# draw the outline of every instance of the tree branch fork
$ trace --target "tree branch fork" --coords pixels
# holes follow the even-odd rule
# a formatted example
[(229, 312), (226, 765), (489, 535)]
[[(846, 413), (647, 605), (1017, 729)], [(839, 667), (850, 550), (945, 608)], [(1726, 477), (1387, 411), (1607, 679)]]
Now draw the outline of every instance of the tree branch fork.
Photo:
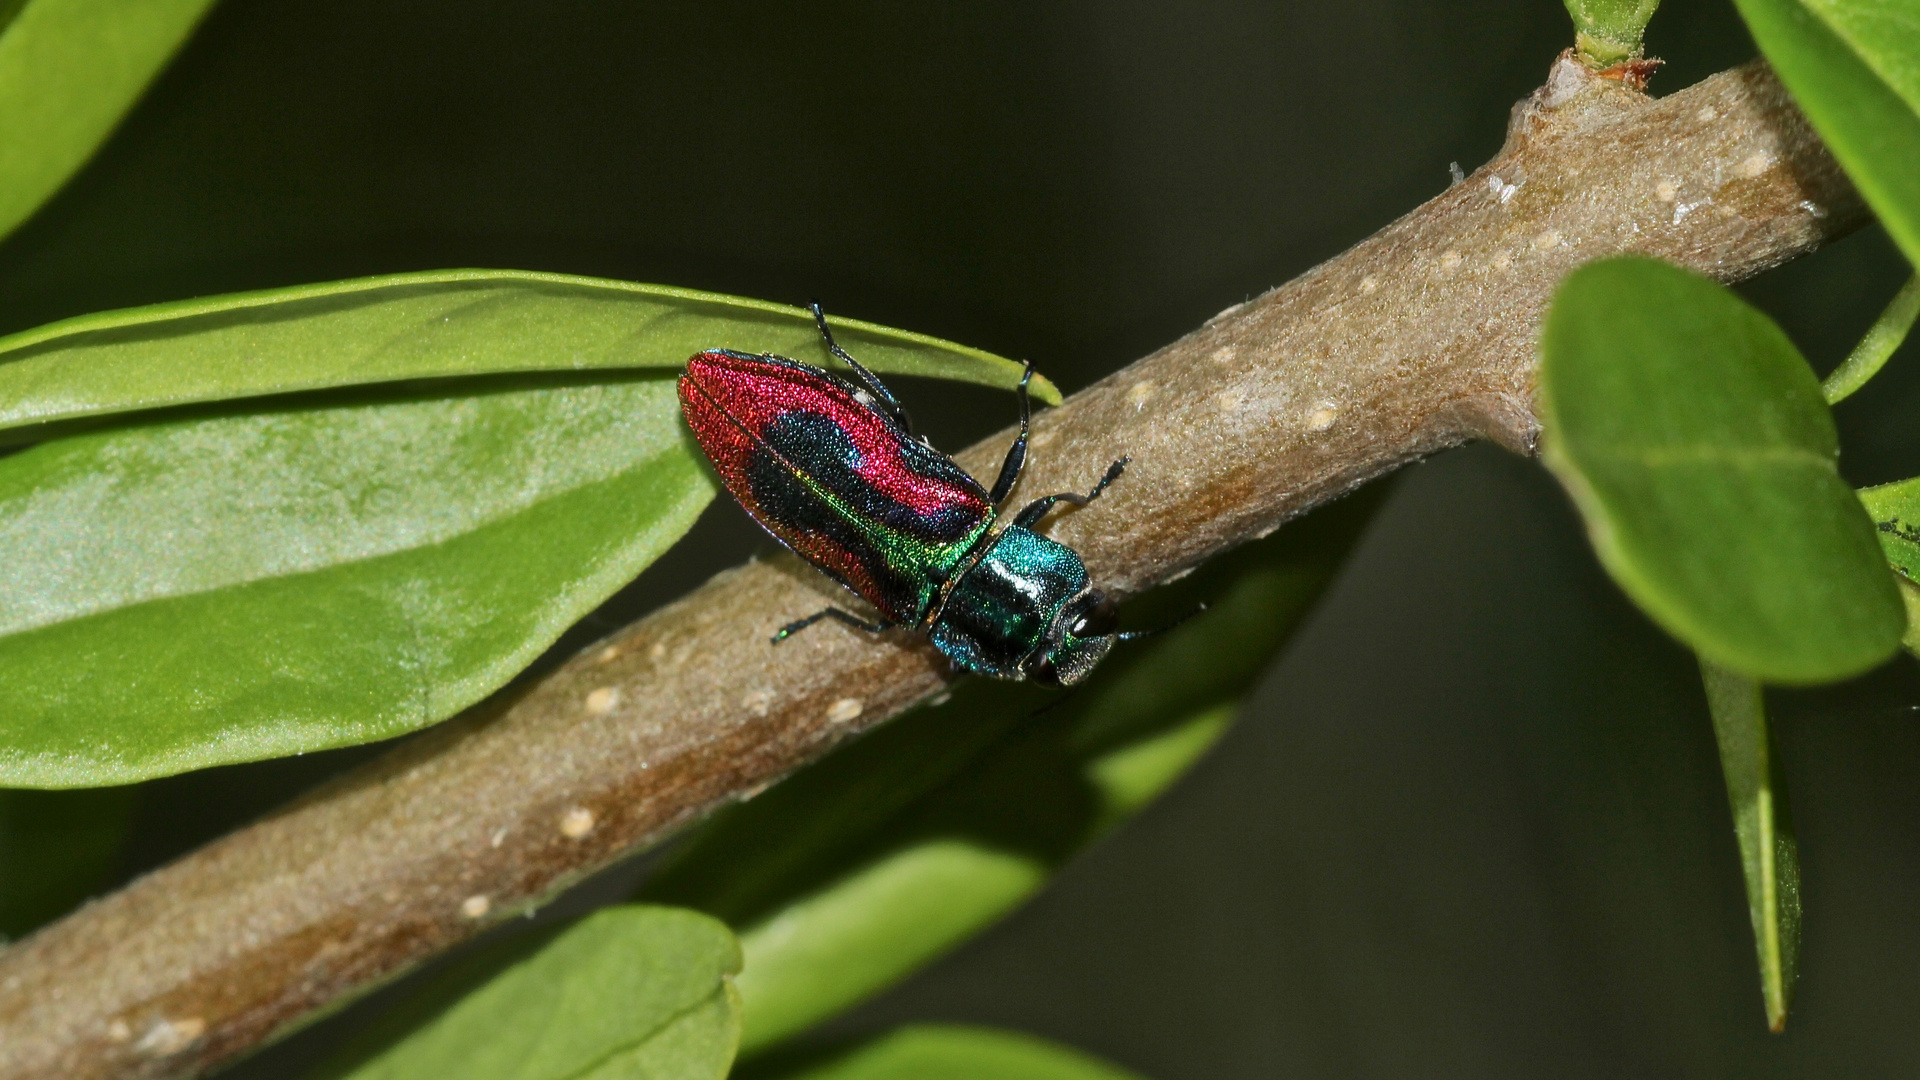
[[(720, 805), (749, 797), (843, 740), (941, 691), (954, 676), (928, 645), (898, 634), (876, 639), (830, 624), (772, 650), (766, 640), (780, 624), (821, 607), (825, 581), (787, 558), (736, 567), (512, 695), (475, 709), (264, 819), (156, 871), (0, 952), (0, 1080), (181, 1077), (220, 1065), (664, 837)], [(1657, 101), (1562, 58), (1542, 88), (1515, 107), (1505, 148), (1472, 175), (1355, 247), (1099, 382), (1036, 418), (1026, 492), (1082, 489), (1122, 452), (1134, 463), (1102, 501), (1057, 519), (1052, 534), (1081, 551), (1097, 580), (1122, 595), (1140, 591), (1413, 459), (1479, 437), (1528, 453), (1537, 441), (1533, 341), (1555, 284), (1580, 262), (1629, 250), (1663, 258), (1731, 282), (1803, 254), (1865, 220), (1859, 199), (1766, 67), (1748, 64)], [(1002, 434), (958, 456), (977, 475), (991, 471), (1007, 443)]]

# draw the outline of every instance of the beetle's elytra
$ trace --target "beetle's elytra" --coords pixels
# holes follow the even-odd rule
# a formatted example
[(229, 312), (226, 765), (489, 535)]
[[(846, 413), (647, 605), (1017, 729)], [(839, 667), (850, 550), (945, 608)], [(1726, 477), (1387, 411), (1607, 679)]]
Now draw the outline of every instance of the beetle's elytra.
[(830, 351), (848, 365), (855, 382), (785, 357), (714, 349), (694, 355), (678, 385), (686, 421), (725, 485), (755, 520), (779, 541), (858, 595), (881, 614), (874, 623), (833, 607), (786, 625), (774, 637), (776, 643), (826, 617), (875, 633), (896, 625), (922, 632), (959, 667), (983, 675), (1064, 685), (1080, 682), (1119, 638), (1114, 604), (1091, 580), (1075, 551), (1034, 531), (1039, 521), (1060, 501), (1085, 506), (1119, 476), (1128, 459), (1117, 460), (1089, 493), (1052, 494), (1027, 504), (1002, 528), (999, 510), (1021, 473), (1028, 447), (1030, 366), (1019, 387), (1021, 426), (990, 493), (945, 455), (914, 436), (907, 413), (880, 380), (835, 344), (817, 303), (812, 312)]

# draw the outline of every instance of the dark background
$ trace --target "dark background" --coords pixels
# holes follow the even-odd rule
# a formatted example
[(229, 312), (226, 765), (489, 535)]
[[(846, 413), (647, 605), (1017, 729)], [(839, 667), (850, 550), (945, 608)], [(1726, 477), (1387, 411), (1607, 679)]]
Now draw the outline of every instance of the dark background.
[[(517, 267), (638, 279), (803, 303), (1031, 358), (1070, 391), (1337, 252), (1445, 187), (1450, 160), (1470, 169), (1496, 151), (1509, 104), (1537, 84), (1572, 32), (1554, 0), (1371, 0), (1355, 3), (806, 4), (228, 0), (85, 173), (0, 250), (0, 333), (100, 308), (383, 272), (457, 266)], [(1563, 498), (1537, 464), (1475, 446), (1408, 470), (1332, 591), (1209, 760), (1139, 820), (1066, 870), (1039, 901), (836, 1026), (847, 1033), (914, 1019), (990, 1022), (1065, 1040), (1157, 1078), (1920, 1075), (1919, 676), (1908, 658), (1851, 685), (1773, 696), (1805, 864), (1804, 972), (1788, 1035), (1766, 1034), (1738, 863), (1704, 706), (1690, 659), (1633, 611), (1600, 573)], [(170, 858), (375, 751), (363, 748), (143, 784), (122, 878)], [(1747, 287), (1824, 370), (1837, 361), (1906, 272), (1884, 237), (1871, 230)], [(1850, 476), (1863, 484), (1920, 473), (1920, 357), (1913, 346), (1840, 413)], [(1653, 88), (1668, 93), (1753, 53), (1723, 0), (1670, 0), (1651, 26), (1650, 50), (1671, 61)], [(760, 542), (724, 501), (603, 620), (676, 596)], [(959, 446), (1009, 419), (1004, 395), (911, 384), (906, 395), (941, 444)], [(232, 1075), (291, 1076), (345, 1025), (337, 1020), (264, 1054)]]

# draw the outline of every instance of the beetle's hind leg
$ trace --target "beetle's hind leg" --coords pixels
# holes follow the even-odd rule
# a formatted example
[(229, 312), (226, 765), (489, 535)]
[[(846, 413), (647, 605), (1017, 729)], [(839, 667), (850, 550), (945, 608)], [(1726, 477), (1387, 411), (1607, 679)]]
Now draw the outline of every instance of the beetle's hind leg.
[(997, 508), (1010, 494), (1023, 468), (1028, 449), (1031, 413), (1029, 387), (1033, 372), (1033, 363), (1028, 360), (1017, 390), (1019, 399), (1020, 429), (1004, 460), (1002, 467), (990, 493), (989, 503)]
[(877, 376), (858, 362), (836, 342), (828, 325), (821, 304), (816, 300), (809, 305), (817, 327), (830, 353), (848, 365), (864, 389), (874, 398), (872, 406), (890, 418), (907, 434), (913, 434), (912, 422), (904, 407), (883, 384)]
[(1124, 456), (1112, 463), (1098, 483), (1085, 496), (1074, 493), (1063, 493), (1046, 496), (1031, 503), (1021, 510), (1012, 523), (1015, 527), (1030, 528), (1048, 513), (1057, 503), (1064, 502), (1083, 507), (1099, 497), (1122, 473), (1131, 458)]
[(878, 633), (891, 628), (894, 624), (884, 619), (871, 622), (865, 621), (850, 613), (835, 607), (829, 607), (821, 611), (783, 626), (770, 640), (777, 645), (800, 631), (825, 619), (833, 619), (853, 628), (872, 633)]

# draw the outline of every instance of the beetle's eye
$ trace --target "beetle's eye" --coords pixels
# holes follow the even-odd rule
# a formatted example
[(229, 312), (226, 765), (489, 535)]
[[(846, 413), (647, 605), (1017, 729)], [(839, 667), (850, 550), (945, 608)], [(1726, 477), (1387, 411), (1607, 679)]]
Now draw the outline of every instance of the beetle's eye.
[(1106, 636), (1115, 633), (1118, 627), (1118, 618), (1115, 606), (1111, 600), (1104, 595), (1096, 593), (1097, 599), (1090, 608), (1079, 617), (1072, 625), (1070, 631), (1076, 637), (1091, 637)]

